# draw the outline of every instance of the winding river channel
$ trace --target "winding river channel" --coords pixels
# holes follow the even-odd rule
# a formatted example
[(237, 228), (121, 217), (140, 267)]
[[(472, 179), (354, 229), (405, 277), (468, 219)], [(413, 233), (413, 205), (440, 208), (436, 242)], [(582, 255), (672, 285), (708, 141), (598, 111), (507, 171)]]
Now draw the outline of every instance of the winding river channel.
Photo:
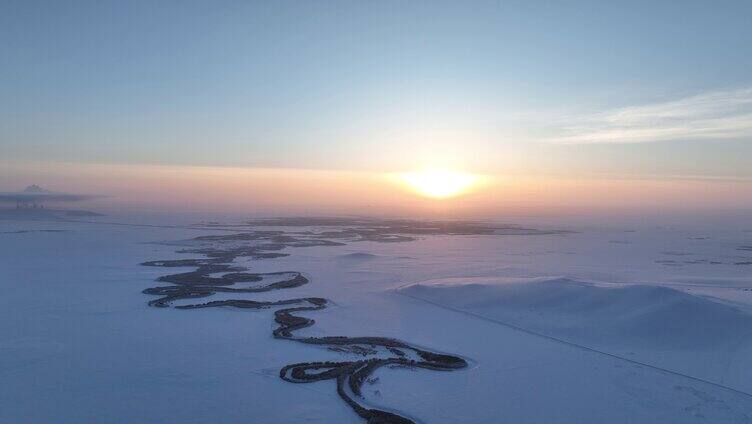
[[(288, 248), (318, 246), (336, 246), (364, 240), (388, 243), (413, 241), (417, 235), (445, 234), (456, 235), (497, 234), (501, 232), (538, 231), (513, 227), (497, 227), (465, 222), (427, 222), (396, 220), (372, 220), (288, 218), (249, 222), (243, 226), (223, 227), (218, 224), (207, 225), (220, 230), (234, 230), (229, 234), (196, 237), (188, 241), (189, 247), (177, 251), (203, 256), (195, 259), (159, 260), (144, 262), (144, 266), (172, 268), (191, 267), (192, 271), (163, 275), (156, 280), (165, 284), (143, 290), (144, 294), (160, 296), (148, 302), (150, 306), (164, 308), (179, 300), (207, 298), (217, 293), (258, 293), (299, 287), (310, 282), (300, 271), (284, 271), (269, 273), (253, 273), (233, 263), (240, 257), (261, 260), (289, 255)], [(271, 301), (259, 301), (243, 299), (218, 300), (175, 306), (180, 309), (192, 309), (216, 307), (230, 307), (252, 309), (275, 308), (274, 319), (277, 325), (273, 332), (275, 338), (313, 345), (325, 346), (333, 351), (347, 354), (353, 359), (344, 361), (306, 362), (284, 365), (279, 372), (280, 378), (291, 383), (306, 383), (324, 380), (335, 380), (338, 396), (368, 423), (414, 423), (411, 419), (394, 413), (367, 407), (360, 389), (376, 370), (383, 367), (402, 367), (449, 371), (467, 367), (467, 362), (462, 357), (423, 350), (399, 339), (366, 336), (360, 337), (331, 336), (319, 337), (296, 336), (296, 331), (313, 326), (316, 320), (296, 314), (325, 309), (331, 304), (328, 299), (316, 297), (303, 297)], [(258, 230), (265, 226), (284, 226), (285, 230)]]

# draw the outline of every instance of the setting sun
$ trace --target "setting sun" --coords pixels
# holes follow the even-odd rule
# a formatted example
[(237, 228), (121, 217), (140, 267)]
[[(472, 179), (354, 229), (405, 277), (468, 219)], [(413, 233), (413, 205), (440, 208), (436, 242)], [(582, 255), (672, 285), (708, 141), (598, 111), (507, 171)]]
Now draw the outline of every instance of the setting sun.
[(453, 197), (467, 192), (477, 181), (478, 177), (468, 173), (446, 170), (439, 170), (431, 169), (401, 174), (401, 180), (417, 193), (427, 197), (442, 199)]

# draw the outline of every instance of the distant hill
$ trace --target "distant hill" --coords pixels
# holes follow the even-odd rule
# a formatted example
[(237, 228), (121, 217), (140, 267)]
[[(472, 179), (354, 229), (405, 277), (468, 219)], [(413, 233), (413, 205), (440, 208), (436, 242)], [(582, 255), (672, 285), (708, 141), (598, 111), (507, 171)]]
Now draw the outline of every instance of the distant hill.
[(21, 193), (34, 194), (53, 194), (53, 192), (49, 190), (44, 189), (41, 187), (35, 184), (28, 186), (23, 190), (22, 189)]

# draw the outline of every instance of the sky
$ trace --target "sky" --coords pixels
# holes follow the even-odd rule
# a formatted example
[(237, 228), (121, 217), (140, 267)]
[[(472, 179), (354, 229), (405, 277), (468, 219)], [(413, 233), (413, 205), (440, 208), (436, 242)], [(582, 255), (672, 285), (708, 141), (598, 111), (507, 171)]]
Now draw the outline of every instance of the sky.
[[(53, 190), (108, 191), (131, 185), (151, 184), (149, 190), (189, 193), (195, 182), (219, 169), (238, 180), (266, 169), (280, 191), (300, 189), (315, 175), (341, 174), (331, 182), (324, 178), (316, 183), (338, 193), (342, 205), (356, 192), (369, 193), (362, 180), (434, 166), (493, 176), (498, 183), (486, 194), (485, 213), (510, 205), (512, 192), (498, 189), (516, 180), (515, 192), (527, 206), (552, 207), (565, 187), (592, 184), (569, 202), (589, 209), (587, 191), (614, 183), (607, 191), (627, 194), (646, 180), (656, 187), (677, 187), (701, 207), (703, 198), (726, 208), (752, 207), (740, 198), (752, 176), (752, 1), (627, 1), (472, 1), (468, 2), (326, 1), (25, 1), (2, 0), (0, 8), (0, 190), (18, 189), (33, 183), (51, 185)], [(666, 193), (657, 189), (626, 205), (606, 196), (596, 206), (618, 208), (657, 205)], [(189, 177), (162, 182), (156, 176), (177, 169)], [(379, 196), (401, 196), (384, 183)], [(538, 184), (547, 188), (547, 194), (525, 189)], [(94, 179), (111, 182), (112, 187), (91, 183)], [(205, 191), (223, 190), (220, 182)], [(294, 172), (299, 183), (285, 181)], [(119, 191), (116, 197), (138, 196)], [(699, 189), (713, 183), (720, 189)]]

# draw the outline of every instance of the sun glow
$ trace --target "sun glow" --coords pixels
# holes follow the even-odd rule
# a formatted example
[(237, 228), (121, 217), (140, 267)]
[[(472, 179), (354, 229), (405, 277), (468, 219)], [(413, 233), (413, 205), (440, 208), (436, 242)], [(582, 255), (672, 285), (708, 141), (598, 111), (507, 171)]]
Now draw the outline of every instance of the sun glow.
[(478, 177), (472, 174), (454, 171), (437, 169), (429, 169), (401, 174), (400, 179), (413, 190), (421, 195), (437, 199), (443, 199), (453, 197), (467, 192), (478, 182)]

